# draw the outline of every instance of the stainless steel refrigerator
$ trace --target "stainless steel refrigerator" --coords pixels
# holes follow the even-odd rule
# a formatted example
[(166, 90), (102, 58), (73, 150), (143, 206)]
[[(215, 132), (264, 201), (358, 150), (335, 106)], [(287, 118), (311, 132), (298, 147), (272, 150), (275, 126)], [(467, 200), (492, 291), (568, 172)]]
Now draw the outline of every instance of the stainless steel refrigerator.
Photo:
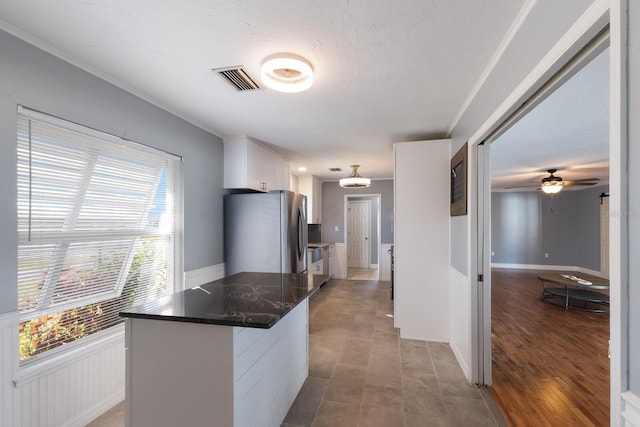
[(268, 193), (246, 193), (226, 195), (224, 200), (225, 242), (225, 263), (227, 275), (244, 272), (307, 273), (307, 222), (306, 217), (307, 207), (306, 196), (288, 191), (273, 191)]

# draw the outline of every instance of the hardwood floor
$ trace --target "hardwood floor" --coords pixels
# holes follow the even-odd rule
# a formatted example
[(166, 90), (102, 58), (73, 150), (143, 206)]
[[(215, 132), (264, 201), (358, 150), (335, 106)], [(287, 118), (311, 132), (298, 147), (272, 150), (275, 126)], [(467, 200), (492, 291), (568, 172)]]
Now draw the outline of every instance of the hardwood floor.
[(609, 315), (568, 310), (539, 300), (543, 286), (536, 277), (543, 271), (492, 269), (492, 361), (493, 385), (489, 390), (508, 424), (512, 426), (609, 426), (609, 360), (607, 355), (609, 334)]

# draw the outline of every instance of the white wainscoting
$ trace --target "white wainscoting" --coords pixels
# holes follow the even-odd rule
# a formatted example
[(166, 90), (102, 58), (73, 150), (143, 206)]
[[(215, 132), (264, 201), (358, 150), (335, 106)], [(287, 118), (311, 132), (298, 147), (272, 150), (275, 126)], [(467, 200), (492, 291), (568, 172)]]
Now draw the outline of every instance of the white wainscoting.
[(620, 425), (623, 427), (640, 427), (640, 397), (636, 395), (629, 391), (622, 393), (622, 402), (621, 421)]
[(450, 265), (449, 270), (450, 289), (449, 296), (450, 313), (457, 313), (450, 318), (450, 329), (449, 333), (450, 339), (450, 346), (467, 380), (471, 380), (471, 375), (470, 366), (472, 362), (471, 353), (470, 320), (471, 306), (468, 277), (460, 272)]
[(18, 393), (16, 393), (13, 381), (15, 377), (18, 366), (18, 330), (19, 316), (17, 312), (0, 315), (0, 377), (1, 381), (0, 388), (0, 426), (5, 427), (12, 427), (20, 425), (18, 415), (19, 406)]
[(335, 243), (335, 253), (334, 262), (333, 266), (334, 278), (341, 279), (346, 279), (348, 270), (347, 269), (347, 249), (345, 243)]
[(186, 289), (201, 285), (212, 281), (220, 279), (225, 277), (225, 263), (220, 263), (222, 264), (213, 265), (185, 272), (184, 277), (184, 288)]
[[(0, 427), (82, 427), (124, 399), (125, 373), (125, 353), (123, 329), (99, 339), (89, 341), (86, 346), (80, 347), (62, 355), (35, 363), (31, 366), (20, 368), (18, 359), (19, 349), (18, 327), (19, 321), (19, 313), (0, 314)], [(192, 287), (224, 277), (224, 263), (185, 272), (185, 286)]]
[(380, 259), (378, 267), (379, 267), (379, 280), (384, 281), (391, 281), (391, 272), (390, 268), (391, 258), (389, 251), (392, 245), (392, 244), (383, 243), (381, 246), (381, 252), (379, 255), (379, 259)]

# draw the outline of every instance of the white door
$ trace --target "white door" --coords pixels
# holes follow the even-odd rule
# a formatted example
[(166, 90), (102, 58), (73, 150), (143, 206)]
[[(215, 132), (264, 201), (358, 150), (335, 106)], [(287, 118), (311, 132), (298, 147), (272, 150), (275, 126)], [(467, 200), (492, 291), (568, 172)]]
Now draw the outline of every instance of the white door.
[(353, 268), (369, 268), (370, 252), (370, 242), (369, 238), (370, 228), (370, 215), (371, 205), (370, 201), (349, 201), (348, 205), (347, 216), (348, 267)]

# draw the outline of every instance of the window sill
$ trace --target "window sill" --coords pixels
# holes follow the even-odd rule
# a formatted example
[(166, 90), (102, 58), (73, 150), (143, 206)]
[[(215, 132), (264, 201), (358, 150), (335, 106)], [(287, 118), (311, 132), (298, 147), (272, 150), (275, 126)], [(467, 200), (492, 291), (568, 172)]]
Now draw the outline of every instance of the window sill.
[(87, 337), (79, 342), (66, 344), (67, 349), (54, 355), (44, 357), (40, 360), (36, 360), (23, 366), (18, 368), (16, 377), (13, 382), (15, 387), (19, 388), (23, 385), (64, 367), (72, 364), (79, 360), (117, 343), (122, 342), (124, 347), (124, 324), (120, 324), (95, 335)]

